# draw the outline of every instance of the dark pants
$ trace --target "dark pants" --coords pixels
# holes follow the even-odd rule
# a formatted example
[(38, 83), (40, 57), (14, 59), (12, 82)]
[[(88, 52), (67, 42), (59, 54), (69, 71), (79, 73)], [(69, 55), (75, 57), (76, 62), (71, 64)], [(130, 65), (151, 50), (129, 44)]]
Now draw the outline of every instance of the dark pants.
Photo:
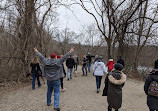
[(158, 111), (158, 110), (148, 109), (151, 111)]
[(87, 74), (87, 66), (82, 66), (82, 71), (84, 76), (85, 75), (84, 68), (86, 72), (86, 76)]
[(91, 62), (90, 62), (86, 65), (88, 65), (88, 70), (90, 73)]
[(63, 78), (64, 77), (60, 78), (61, 87), (63, 90)]
[(37, 79), (38, 87), (42, 86), (41, 85), (39, 78), (39, 75), (37, 74), (32, 73), (32, 79), (33, 77), (32, 82), (32, 89), (35, 89), (35, 81), (37, 77)]
[(96, 81), (97, 89), (100, 89), (101, 84), (102, 76), (96, 76)]
[[(108, 109), (108, 111), (112, 111), (112, 108), (109, 104)], [(120, 111), (117, 109), (115, 109), (115, 111)]]
[(76, 62), (74, 65), (74, 68), (77, 72), (78, 65)]

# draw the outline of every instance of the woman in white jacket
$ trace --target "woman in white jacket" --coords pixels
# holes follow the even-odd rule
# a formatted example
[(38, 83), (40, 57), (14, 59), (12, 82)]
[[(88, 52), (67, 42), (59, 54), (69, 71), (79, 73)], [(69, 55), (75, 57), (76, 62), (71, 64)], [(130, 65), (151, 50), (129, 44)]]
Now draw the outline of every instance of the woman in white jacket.
[(96, 77), (96, 83), (97, 89), (97, 93), (99, 93), (101, 84), (102, 76), (104, 76), (104, 72), (107, 73), (107, 68), (106, 68), (104, 63), (102, 61), (102, 57), (100, 57), (102, 56), (98, 57), (97, 61), (94, 63), (93, 68), (93, 72)]

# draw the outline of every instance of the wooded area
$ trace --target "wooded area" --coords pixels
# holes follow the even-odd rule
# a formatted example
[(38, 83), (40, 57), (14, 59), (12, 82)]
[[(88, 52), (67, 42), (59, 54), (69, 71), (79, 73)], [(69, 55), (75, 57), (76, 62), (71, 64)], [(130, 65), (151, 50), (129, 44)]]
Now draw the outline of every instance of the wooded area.
[[(67, 1), (63, 0), (0, 0), (0, 16), (1, 14), (0, 24), (0, 83), (11, 81), (23, 81), (30, 68), (29, 65), (32, 59), (35, 55), (33, 51), (33, 47), (37, 47), (44, 56), (49, 57), (49, 54), (53, 52), (62, 55), (66, 53), (72, 46), (75, 47), (76, 52), (74, 53), (78, 54), (80, 60), (82, 60), (83, 55), (90, 51), (92, 55), (102, 55), (105, 60), (105, 64), (110, 55), (114, 58), (115, 62), (121, 55), (125, 61), (127, 71), (131, 71), (136, 74), (137, 73), (137, 68), (139, 65), (149, 67), (153, 67), (154, 60), (158, 58), (157, 52), (158, 50), (158, 2), (155, 0), (87, 0), (71, 0)], [(68, 27), (63, 30), (59, 30), (56, 23), (58, 22), (58, 15), (61, 15), (56, 10), (61, 6), (63, 6), (71, 9), (71, 6), (75, 6), (78, 5), (83, 8), (84, 11), (91, 15), (95, 22), (95, 23), (89, 26), (83, 27), (82, 32), (78, 33), (71, 31)]]

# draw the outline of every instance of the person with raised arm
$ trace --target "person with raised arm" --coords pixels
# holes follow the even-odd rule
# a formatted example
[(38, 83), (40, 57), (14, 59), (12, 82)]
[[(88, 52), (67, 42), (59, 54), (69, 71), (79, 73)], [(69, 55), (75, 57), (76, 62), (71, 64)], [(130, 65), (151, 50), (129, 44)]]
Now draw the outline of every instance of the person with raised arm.
[(50, 53), (50, 59), (44, 57), (37, 49), (38, 48), (34, 48), (34, 50), (36, 54), (40, 59), (42, 62), (44, 67), (44, 71), (43, 72), (45, 73), (43, 73), (47, 80), (47, 106), (50, 106), (51, 104), (51, 98), (53, 90), (54, 90), (54, 110), (59, 111), (60, 111), (59, 105), (60, 93), (60, 79), (62, 76), (61, 70), (63, 62), (67, 59), (74, 50), (74, 48), (70, 48), (72, 49), (60, 59), (56, 59), (56, 54), (52, 53), (51, 55)]

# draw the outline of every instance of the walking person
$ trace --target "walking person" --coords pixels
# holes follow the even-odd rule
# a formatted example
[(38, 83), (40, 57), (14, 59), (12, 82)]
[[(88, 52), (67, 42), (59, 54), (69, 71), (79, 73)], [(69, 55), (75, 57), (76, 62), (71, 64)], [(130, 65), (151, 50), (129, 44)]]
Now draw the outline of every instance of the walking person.
[(154, 69), (152, 71), (147, 77), (145, 81), (144, 90), (147, 96), (147, 104), (149, 108), (149, 111), (158, 111), (158, 60), (155, 61)]
[(98, 92), (99, 94), (101, 84), (102, 76), (104, 76), (104, 72), (107, 73), (107, 70), (104, 63), (102, 61), (103, 58), (99, 56), (93, 66), (93, 72), (96, 78), (97, 94)]
[(83, 72), (82, 76), (85, 76), (83, 75), (87, 76), (87, 65), (88, 61), (86, 57), (86, 55), (83, 56), (82, 68), (82, 72)]
[(108, 107), (108, 111), (112, 111), (112, 108), (116, 110), (114, 111), (119, 111), (119, 109), (122, 105), (122, 89), (125, 83), (126, 79), (126, 75), (122, 72), (123, 68), (123, 65), (122, 65), (118, 63), (117, 62), (114, 66), (114, 70), (112, 72), (108, 73), (105, 79), (105, 86), (103, 92), (103, 96), (107, 96)]
[(78, 56), (76, 54), (73, 56), (74, 62), (74, 69), (76, 72), (79, 64)]
[(122, 56), (120, 56), (119, 60), (116, 62), (122, 64), (124, 68), (124, 59), (123, 61)]
[(67, 79), (69, 82), (69, 79), (72, 79), (72, 72), (74, 64), (74, 58), (73, 60), (72, 55), (70, 55), (70, 56), (66, 61), (66, 65), (68, 69), (68, 79)]
[(60, 59), (56, 59), (56, 55), (54, 54), (50, 54), (50, 59), (44, 57), (37, 49), (38, 48), (34, 48), (34, 50), (42, 62), (44, 66), (44, 76), (46, 77), (47, 81), (47, 106), (50, 106), (51, 104), (52, 91), (54, 90), (54, 110), (59, 111), (60, 111), (59, 105), (60, 93), (60, 79), (62, 76), (61, 70), (63, 62), (67, 59), (74, 50), (74, 48), (70, 48), (72, 49)]
[(108, 72), (111, 72), (113, 70), (114, 66), (114, 61), (111, 56), (110, 59), (109, 59), (107, 64), (105, 65), (108, 66)]
[[(65, 88), (63, 86), (63, 79), (65, 75), (64, 72), (65, 74), (64, 70), (65, 70), (63, 65), (62, 63), (61, 74), (62, 72), (62, 77), (60, 79), (61, 88), (61, 92), (65, 92)], [(57, 55), (57, 59), (61, 59), (61, 56), (59, 55)]]
[(35, 82), (37, 77), (37, 79), (38, 87), (42, 86), (41, 85), (39, 77), (40, 76), (39, 73), (42, 73), (40, 66), (38, 62), (38, 58), (36, 56), (32, 61), (30, 65), (31, 69), (32, 81), (32, 90), (36, 89), (35, 88)]
[(91, 63), (92, 59), (92, 57), (96, 57), (89, 54), (91, 53), (89, 51), (86, 57), (88, 61), (87, 65), (88, 67), (88, 71), (90, 72)]

